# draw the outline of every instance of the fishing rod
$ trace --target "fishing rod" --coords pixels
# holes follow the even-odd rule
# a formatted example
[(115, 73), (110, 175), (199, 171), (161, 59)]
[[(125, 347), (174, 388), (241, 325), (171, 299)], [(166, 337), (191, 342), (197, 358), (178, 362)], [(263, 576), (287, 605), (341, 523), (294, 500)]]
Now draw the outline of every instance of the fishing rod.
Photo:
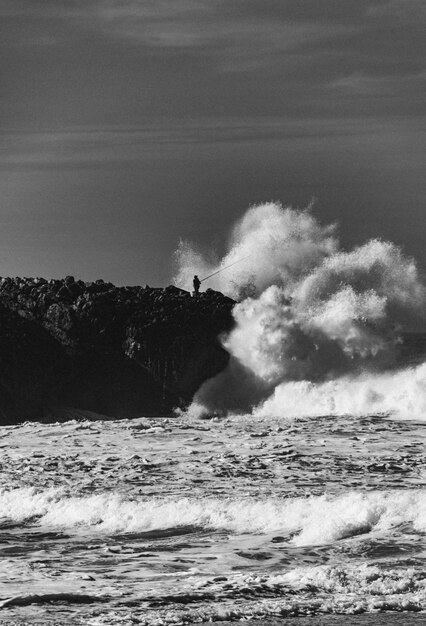
[(206, 277), (201, 280), (200, 283), (201, 283), (215, 275), (219, 273), (248, 258), (249, 258), (250, 255), (236, 261), (225, 267), (218, 270)]

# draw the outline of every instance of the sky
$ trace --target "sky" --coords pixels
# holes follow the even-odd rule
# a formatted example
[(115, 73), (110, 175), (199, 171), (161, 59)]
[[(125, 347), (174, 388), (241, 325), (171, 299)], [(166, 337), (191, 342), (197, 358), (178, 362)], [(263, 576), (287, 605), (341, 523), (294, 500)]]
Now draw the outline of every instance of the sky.
[(0, 275), (59, 277), (71, 274), (86, 281), (101, 278), (119, 284), (167, 285), (171, 282), (173, 253), (181, 238), (223, 252), (231, 225), (254, 203), (277, 200), (288, 206), (305, 207), (314, 199), (313, 213), (323, 222), (338, 222), (341, 241), (348, 248), (375, 236), (393, 240), (417, 260), (423, 273), (426, 267), (426, 36), (426, 0), (0, 0)]

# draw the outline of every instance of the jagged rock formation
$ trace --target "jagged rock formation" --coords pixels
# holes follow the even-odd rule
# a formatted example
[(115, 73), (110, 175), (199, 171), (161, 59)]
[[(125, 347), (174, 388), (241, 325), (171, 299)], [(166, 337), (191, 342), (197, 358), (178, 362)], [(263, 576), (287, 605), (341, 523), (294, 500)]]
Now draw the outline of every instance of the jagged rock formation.
[(222, 370), (227, 365), (228, 355), (217, 339), (219, 334), (229, 330), (233, 325), (232, 310), (235, 301), (209, 289), (197, 298), (178, 288), (118, 287), (100, 280), (89, 284), (67, 276), (64, 280), (47, 280), (40, 278), (0, 278), (0, 423), (11, 423), (31, 419), (55, 419), (63, 406), (90, 411), (113, 417), (129, 417), (141, 415), (168, 415), (174, 407), (186, 405), (202, 382)]

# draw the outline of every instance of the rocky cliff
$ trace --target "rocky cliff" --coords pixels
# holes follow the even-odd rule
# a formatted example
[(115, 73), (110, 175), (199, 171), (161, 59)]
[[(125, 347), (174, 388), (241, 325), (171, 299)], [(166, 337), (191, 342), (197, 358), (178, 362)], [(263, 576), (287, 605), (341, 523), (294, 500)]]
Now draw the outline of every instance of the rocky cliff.
[(55, 419), (61, 415), (62, 407), (70, 407), (114, 417), (129, 417), (141, 415), (168, 415), (176, 407), (185, 406), (203, 381), (221, 371), (227, 363), (228, 355), (217, 339), (221, 333), (229, 330), (233, 325), (232, 310), (234, 301), (211, 289), (194, 298), (187, 292), (172, 286), (166, 288), (136, 287), (118, 287), (100, 280), (89, 284), (67, 276), (64, 280), (47, 280), (40, 278), (0, 278), (0, 423), (11, 423), (31, 419)]

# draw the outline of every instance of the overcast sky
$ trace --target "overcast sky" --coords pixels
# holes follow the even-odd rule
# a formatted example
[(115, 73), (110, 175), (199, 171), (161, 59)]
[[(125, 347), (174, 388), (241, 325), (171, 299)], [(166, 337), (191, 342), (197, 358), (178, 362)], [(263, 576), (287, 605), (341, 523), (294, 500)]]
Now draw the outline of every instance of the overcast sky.
[(341, 239), (346, 246), (379, 236), (394, 240), (426, 268), (426, 100), (426, 0), (0, 0), (0, 190), (1, 196), (0, 275), (61, 277), (69, 273), (87, 280), (101, 277), (119, 284), (169, 284), (172, 254), (181, 238), (222, 249), (230, 226), (251, 203), (274, 200), (303, 207), (316, 197), (315, 213), (322, 221), (339, 221)]

